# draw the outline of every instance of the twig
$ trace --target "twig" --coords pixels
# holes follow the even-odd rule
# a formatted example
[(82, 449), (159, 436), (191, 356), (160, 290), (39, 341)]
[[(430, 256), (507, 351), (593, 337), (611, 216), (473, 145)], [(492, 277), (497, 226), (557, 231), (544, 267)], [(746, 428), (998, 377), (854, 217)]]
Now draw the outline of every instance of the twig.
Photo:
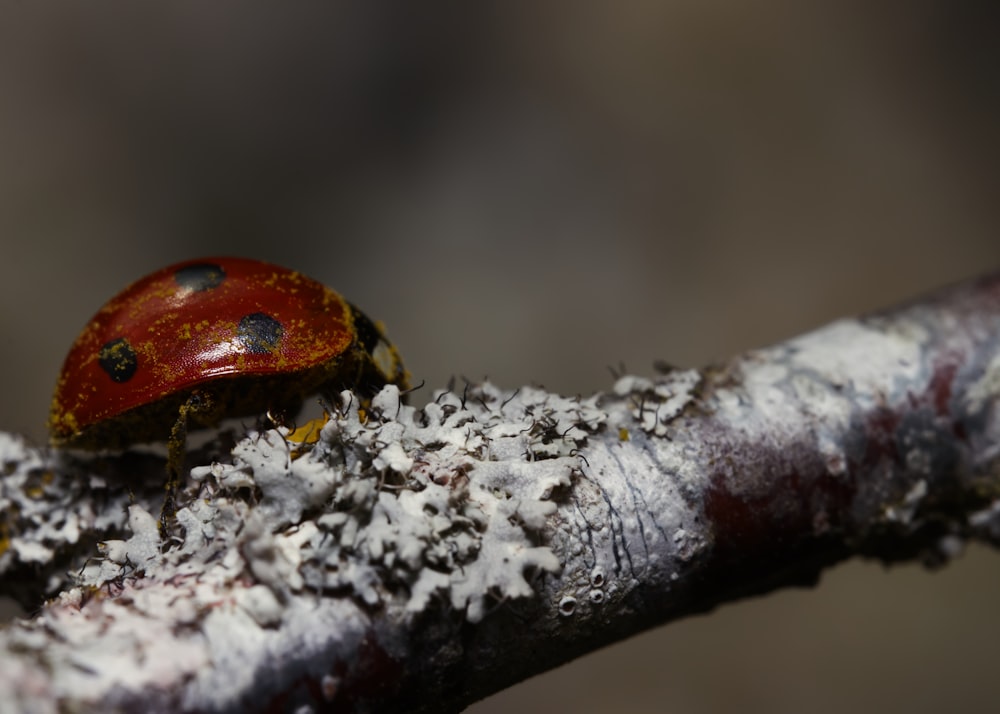
[(473, 385), (461, 393), (437, 393), (422, 407), (405, 406), (395, 388), (386, 388), (361, 416), (349, 394), (312, 447), (289, 443), (280, 431), (248, 432), (227, 455), (212, 441), (182, 494), (174, 538), (162, 542), (155, 518), (162, 499), (162, 459), (136, 454), (87, 459), (35, 450), (10, 435), (0, 435), (0, 451), (7, 473), (0, 491), (0, 585), (31, 608), (43, 594), (59, 593), (30, 619), (13, 623), (0, 632), (0, 711), (448, 711), (619, 638), (735, 598), (813, 582), (822, 568), (853, 555), (943, 562), (969, 537), (1000, 544), (1000, 275), (957, 287), (891, 312), (841, 321), (805, 336), (701, 370), (668, 370), (652, 379), (623, 375), (608, 394), (571, 399), (535, 389)]

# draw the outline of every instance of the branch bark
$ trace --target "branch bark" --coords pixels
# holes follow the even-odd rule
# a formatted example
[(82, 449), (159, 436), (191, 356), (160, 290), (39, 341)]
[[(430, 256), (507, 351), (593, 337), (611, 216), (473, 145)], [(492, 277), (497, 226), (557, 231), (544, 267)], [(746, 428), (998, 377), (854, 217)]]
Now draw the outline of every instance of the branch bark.
[(98, 458), (32, 449), (10, 435), (0, 435), (0, 453), (7, 473), (0, 488), (0, 591), (35, 609), (42, 595), (58, 594), (28, 619), (9, 624), (0, 634), (0, 711), (207, 711), (448, 711), (622, 637), (736, 598), (814, 581), (824, 567), (853, 555), (943, 563), (970, 537), (1000, 544), (1000, 274), (955, 287), (894, 310), (835, 323), (813, 333), (700, 370), (663, 369), (653, 378), (622, 376), (608, 393), (573, 399), (530, 388), (503, 390), (488, 383), (437, 393), (423, 407), (406, 406), (390, 386), (361, 413), (349, 392), (314, 440), (302, 446), (280, 431), (223, 432), (189, 456), (198, 463), (180, 499), (176, 531), (162, 541), (155, 521), (163, 496), (162, 458), (136, 451)]

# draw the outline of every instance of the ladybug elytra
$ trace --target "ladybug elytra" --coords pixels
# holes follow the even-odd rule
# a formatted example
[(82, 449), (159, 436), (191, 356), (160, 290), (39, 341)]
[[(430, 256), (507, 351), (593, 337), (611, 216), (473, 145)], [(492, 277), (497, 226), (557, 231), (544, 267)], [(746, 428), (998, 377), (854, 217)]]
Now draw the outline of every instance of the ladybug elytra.
[(171, 470), (176, 477), (187, 428), (214, 426), (223, 418), (295, 411), (307, 395), (349, 388), (368, 396), (390, 382), (406, 389), (407, 375), (397, 352), (379, 326), (335, 292), (298, 272), (250, 259), (225, 257), (191, 260), (164, 268), (133, 283), (99, 310), (74, 343), (64, 363), (53, 398), (49, 422), (51, 441), (54, 446), (91, 449), (120, 448), (136, 443), (168, 439)]

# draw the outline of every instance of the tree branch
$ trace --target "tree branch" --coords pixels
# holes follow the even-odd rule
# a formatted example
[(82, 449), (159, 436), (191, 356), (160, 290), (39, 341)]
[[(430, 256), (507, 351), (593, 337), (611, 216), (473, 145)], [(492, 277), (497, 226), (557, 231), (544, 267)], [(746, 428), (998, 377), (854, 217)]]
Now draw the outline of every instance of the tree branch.
[(95, 458), (33, 449), (11, 435), (0, 435), (5, 475), (0, 492), (0, 590), (34, 609), (43, 595), (59, 594), (28, 619), (9, 624), (0, 634), (0, 708), (22, 711), (151, 711), (398, 710), (449, 711), (614, 640), (732, 599), (784, 586), (811, 584), (825, 566), (854, 555), (943, 563), (969, 537), (1000, 544), (1000, 279), (998, 275), (956, 287), (892, 311), (837, 323), (802, 337), (698, 371), (664, 368), (652, 379), (623, 375), (608, 394), (572, 399), (533, 388), (504, 390), (488, 383), (440, 393), (420, 408), (403, 405), (395, 388), (387, 387), (363, 413), (348, 392), (313, 444), (292, 443), (283, 431), (222, 432), (191, 455), (200, 461), (180, 499), (176, 530), (163, 542), (156, 526), (164, 479), (162, 458), (137, 451)]

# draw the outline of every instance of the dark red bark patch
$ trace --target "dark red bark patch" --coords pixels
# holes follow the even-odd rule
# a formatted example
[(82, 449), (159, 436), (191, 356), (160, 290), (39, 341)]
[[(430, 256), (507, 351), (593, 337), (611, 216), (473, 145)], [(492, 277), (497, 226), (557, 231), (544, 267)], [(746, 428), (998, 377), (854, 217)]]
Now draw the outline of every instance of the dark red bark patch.
[(381, 647), (374, 635), (369, 634), (359, 644), (357, 650), (357, 659), (349, 664), (340, 660), (334, 669), (334, 673), (341, 681), (336, 691), (334, 700), (320, 710), (334, 712), (352, 712), (362, 708), (370, 709), (379, 702), (396, 701), (396, 696), (404, 673), (403, 664), (389, 655), (387, 651)]
[(896, 436), (896, 433), (901, 421), (901, 415), (887, 407), (879, 407), (874, 409), (866, 415), (864, 431), (865, 440), (865, 449), (862, 461), (862, 466), (873, 466), (885, 458), (895, 463), (900, 459)]
[(935, 362), (931, 379), (928, 387), (930, 396), (935, 412), (939, 416), (950, 416), (950, 402), (952, 395), (952, 387), (958, 368), (958, 363), (955, 355), (945, 355)]
[(728, 477), (720, 473), (712, 477), (704, 502), (704, 512), (713, 529), (715, 555), (725, 559), (729, 554), (743, 558), (757, 554), (775, 554), (781, 551), (782, 546), (806, 538), (827, 534), (836, 530), (845, 517), (854, 495), (854, 485), (846, 474), (833, 475), (816, 468), (805, 473), (795, 470), (779, 472), (770, 477), (766, 471), (752, 477), (753, 485), (738, 484), (739, 476)]

